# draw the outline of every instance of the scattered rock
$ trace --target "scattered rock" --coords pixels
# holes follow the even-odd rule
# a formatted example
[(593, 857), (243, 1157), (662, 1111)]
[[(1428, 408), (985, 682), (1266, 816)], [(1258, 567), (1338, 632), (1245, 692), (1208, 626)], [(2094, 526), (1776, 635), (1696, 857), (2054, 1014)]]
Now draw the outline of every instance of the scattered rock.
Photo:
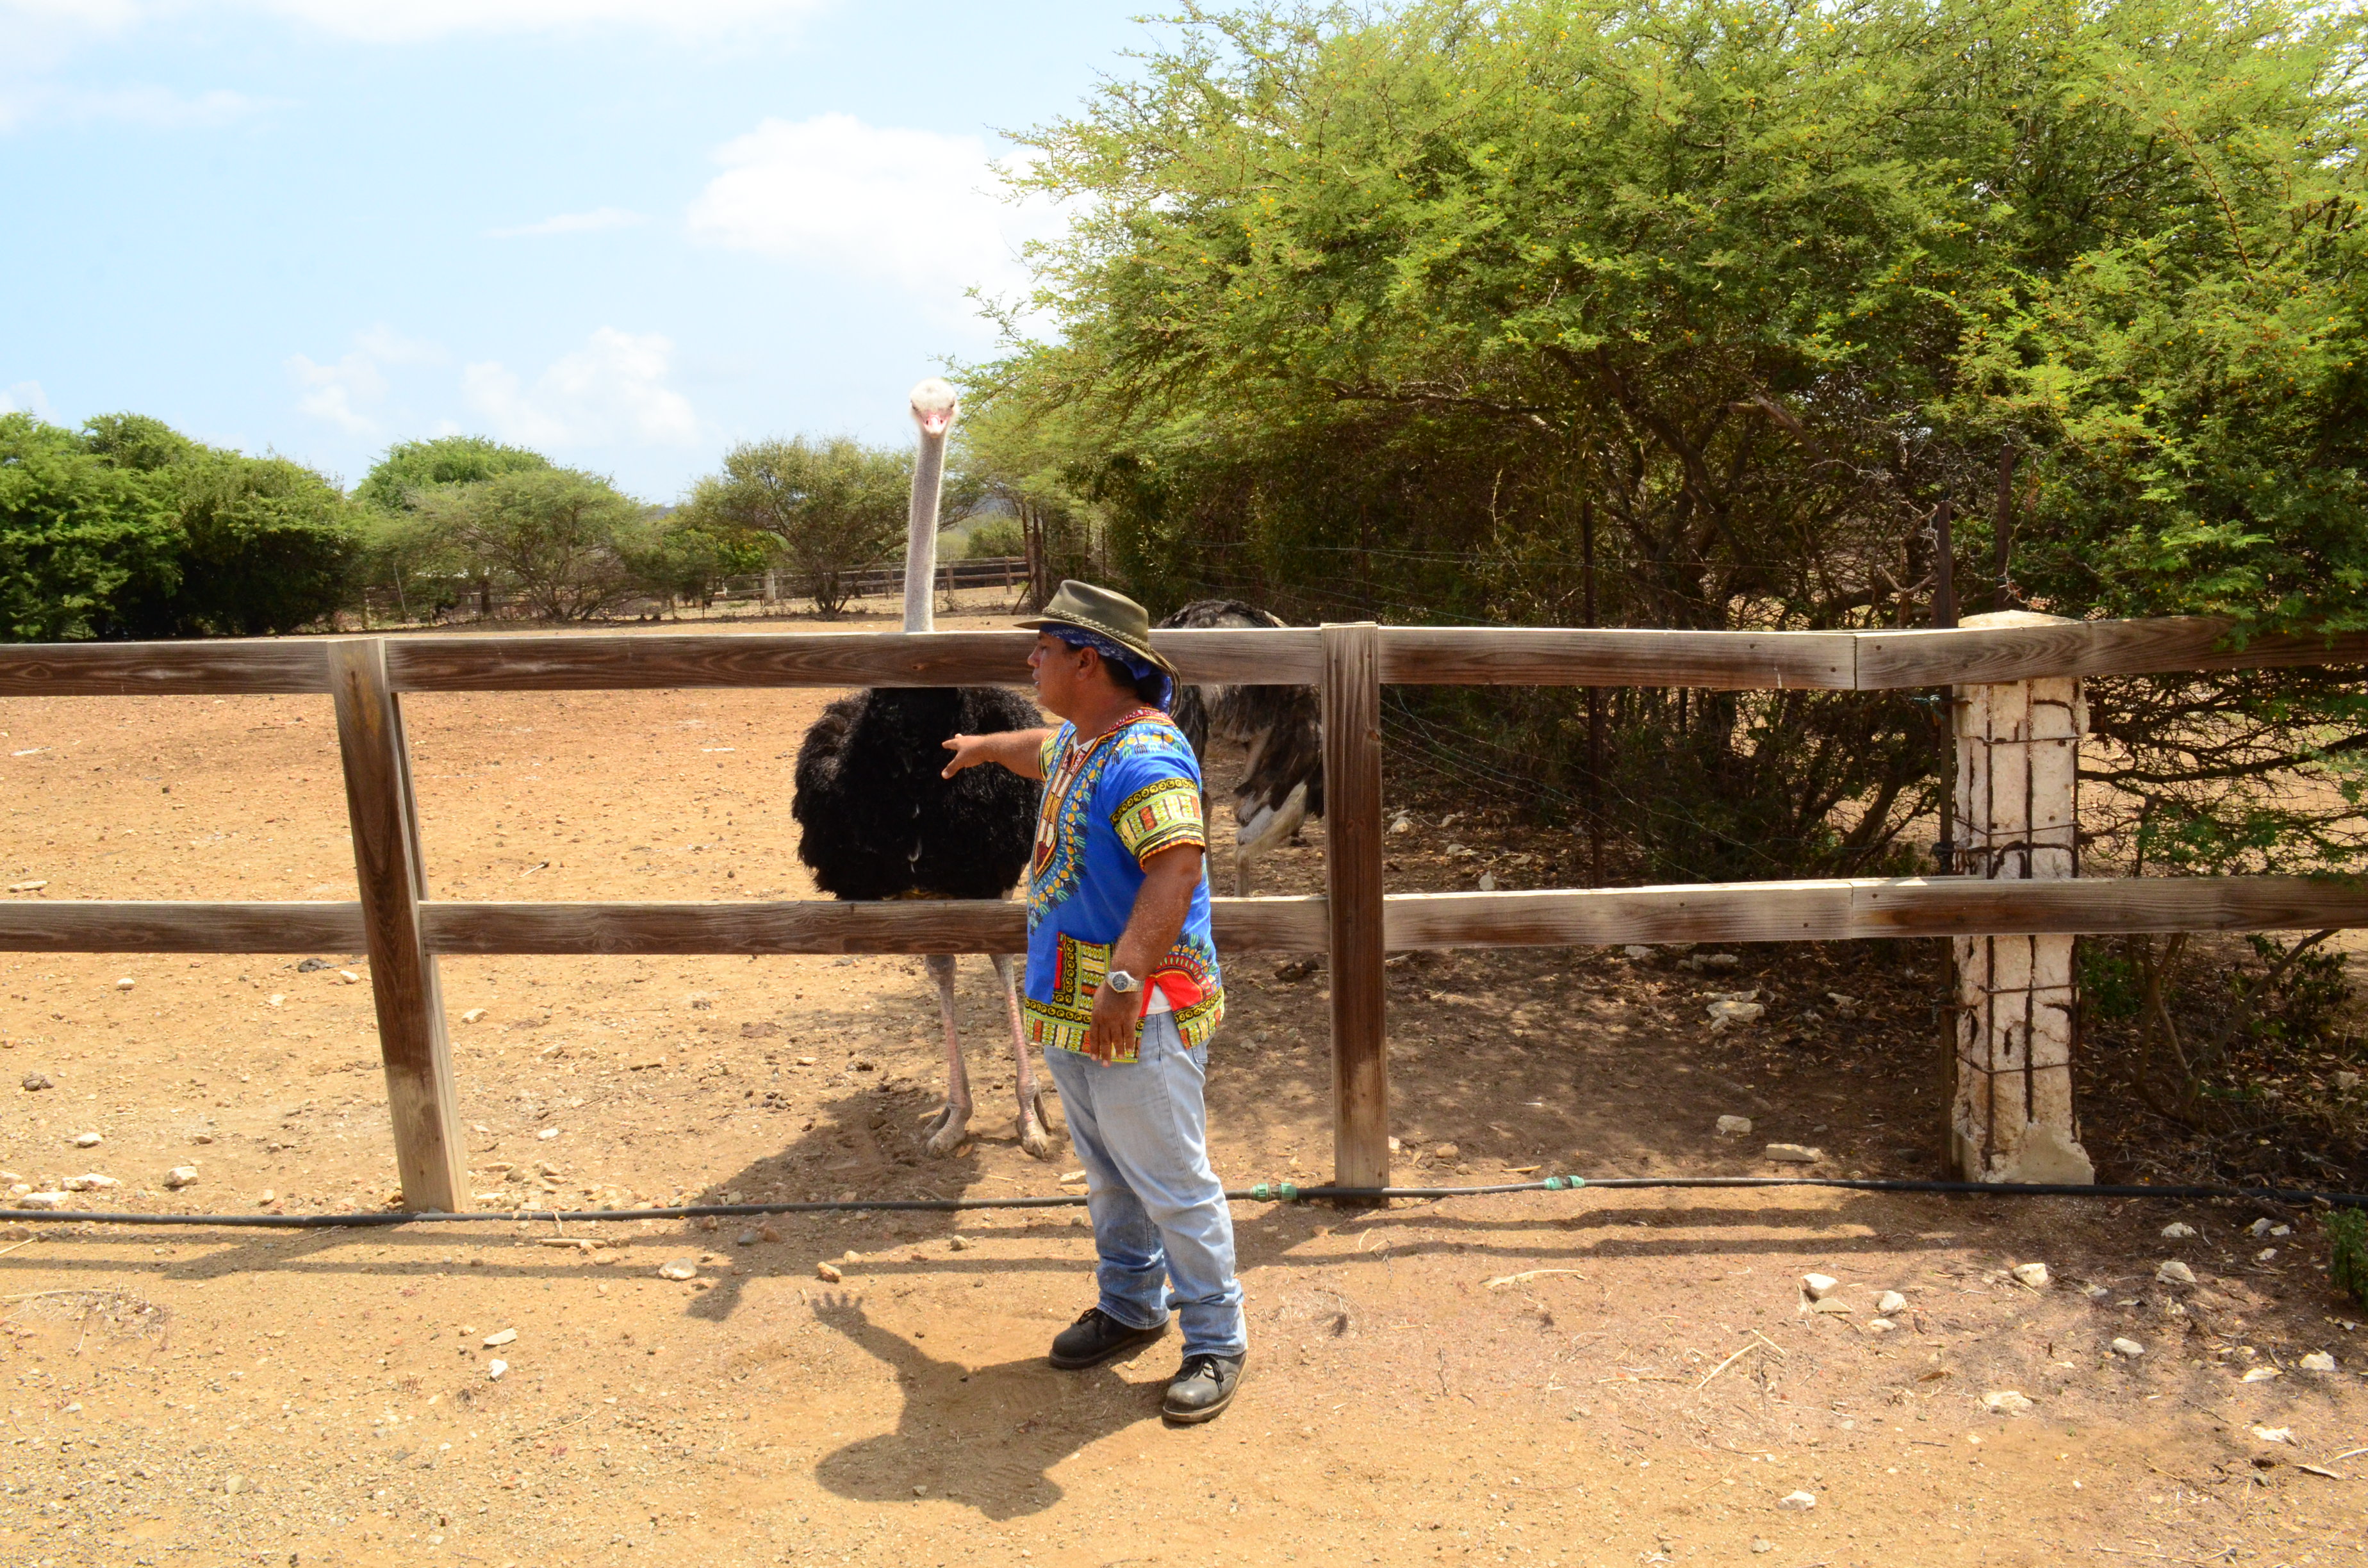
[(518, 1336), (515, 1328), (508, 1328), (485, 1336), (483, 1342), (484, 1348), (495, 1348), (515, 1343)]
[(2272, 1222), (2269, 1218), (2258, 1218), (2248, 1228), (2248, 1233), (2257, 1238), (2266, 1236), (2271, 1233)]
[(2273, 1367), (2258, 1366), (2248, 1369), (2243, 1375), (2239, 1381), (2246, 1383), (2250, 1383), (2272, 1380), (2283, 1375), (2280, 1369)]
[(267, 1005), (276, 1008), (282, 1006), (285, 1003), (286, 997), (284, 994), (272, 994), (267, 999)]
[(54, 1080), (44, 1073), (35, 1072), (26, 1075), (21, 1084), (23, 1089), (29, 1092), (36, 1092), (55, 1087)]
[(2184, 1262), (2177, 1260), (2166, 1260), (2160, 1264), (2157, 1271), (2156, 1278), (2158, 1282), (2187, 1286), (2196, 1284), (2196, 1277), (2192, 1267)]
[(2346, 1092), (2358, 1088), (2362, 1084), (2362, 1076), (2360, 1073), (2348, 1071), (2339, 1071), (2333, 1074), (2336, 1087), (2339, 1091)]
[(67, 1207), (69, 1199), (67, 1193), (61, 1191), (41, 1191), (23, 1193), (17, 1198), (17, 1207), (25, 1210), (62, 1210)]
[(2324, 1352), (2312, 1352), (2302, 1357), (2298, 1364), (2301, 1369), (2311, 1372), (2335, 1372), (2339, 1368), (2331, 1354)]
[(756, 1229), (748, 1229), (739, 1233), (735, 1240), (735, 1244), (745, 1247), (756, 1245), (762, 1238)]
[(688, 1280), (695, 1278), (698, 1270), (696, 1259), (681, 1258), (667, 1262), (659, 1267), (658, 1272), (661, 1278), (676, 1280)]
[(1812, 1301), (1822, 1301), (1839, 1287), (1839, 1280), (1832, 1277), (1812, 1272), (1800, 1277), (1802, 1288)]
[(342, 982), (347, 984), (359, 983), (361, 977), (358, 972), (353, 971), (341, 969), (337, 972)]
[(1766, 1145), (1763, 1151), (1763, 1160), (1780, 1163), (1808, 1164), (1817, 1163), (1825, 1157), (1822, 1148), (1786, 1142), (1778, 1142)]
[(1900, 1292), (1887, 1290), (1879, 1296), (1876, 1304), (1876, 1311), (1886, 1317), (1907, 1310), (1909, 1304), (1907, 1299)]
[(1813, 1313), (1842, 1315), (1853, 1312), (1855, 1308), (1839, 1297), (1827, 1297), (1815, 1302), (1810, 1309)]
[(968, 1250), (973, 1244), (967, 1237), (959, 1233), (951, 1236), (950, 1243), (951, 1249), (957, 1252)]
[(1755, 1537), (1750, 1545), (1751, 1551), (1755, 1553), (1764, 1553), (1774, 1550), (1773, 1544), (1761, 1538)]
[(1649, 946), (1634, 944), (1629, 944), (1622, 948), (1623, 956), (1631, 960), (1639, 961), (1649, 961), (1655, 955), (1656, 949)]
[(2180, 1240), (2194, 1238), (2198, 1233), (2194, 1227), (2183, 1221), (2174, 1221), (2163, 1227), (2159, 1234), (2165, 1239)]
[(1412, 831), (1414, 824), (1407, 814), (1401, 812), (1393, 819), (1388, 827), (1388, 833), (1395, 835), (1404, 834)]
[(759, 1224), (757, 1233), (759, 1240), (768, 1243), (780, 1243), (782, 1239), (781, 1234), (769, 1221)]
[(233, 1474), (225, 1478), (222, 1487), (226, 1494), (236, 1495), (245, 1491), (247, 1483), (243, 1476)]
[(45, 888), (48, 884), (47, 880), (24, 881), (9, 885), (7, 891), (11, 892), (36, 892)]
[(2294, 1441), (2291, 1427), (2271, 1427), (2254, 1426), (2249, 1429), (2255, 1437), (2265, 1442), (2291, 1444)]
[(1800, 1512), (1804, 1512), (1814, 1509), (1816, 1505), (1816, 1497), (1807, 1491), (1796, 1491), (1777, 1501), (1777, 1506), (1780, 1509)]
[(826, 1260), (816, 1264), (816, 1275), (824, 1281), (833, 1283), (842, 1282), (844, 1277), (842, 1271), (835, 1265)]
[(136, 982), (131, 977), (121, 977), (115, 983), (115, 989), (120, 992), (128, 992), (133, 990)]
[(483, 1021), (488, 1015), (488, 1010), (483, 1007), (475, 1007), (464, 1011), (461, 1016), (460, 1021), (465, 1024), (475, 1024)]
[(841, 1262), (848, 1265), (860, 1265), (863, 1260), (862, 1255), (858, 1251), (853, 1249), (849, 1249), (842, 1254)]
[(1892, 1333), (1897, 1325), (1886, 1317), (1877, 1317), (1869, 1321), (1867, 1327), (1872, 1333)]
[(1429, 1151), (1429, 1158), (1441, 1163), (1452, 1163), (1461, 1158), (1460, 1145), (1451, 1142), (1436, 1144)]
[(1750, 1118), (1732, 1115), (1721, 1115), (1716, 1121), (1715, 1131), (1720, 1135), (1748, 1135), (1753, 1131), (1753, 1123)]
[(296, 964), (297, 972), (303, 973), (315, 972), (325, 970), (330, 967), (326, 961), (319, 959), (309, 957)]
[(537, 1140), (547, 1141), (560, 1136), (561, 1129), (555, 1126), (542, 1129), (537, 1132)]
[(2052, 1282), (2052, 1277), (2046, 1264), (2035, 1262), (2015, 1266), (2010, 1272), (2016, 1282), (2033, 1290), (2046, 1290)]
[(2111, 1343), (2111, 1347), (2114, 1353), (2126, 1358), (2135, 1358), (2146, 1355), (2145, 1347), (2139, 1343), (2125, 1337), (2116, 1337)]
[(1998, 1414), (2018, 1414), (2032, 1409), (2033, 1402), (2020, 1391), (2004, 1390), (1987, 1392), (1981, 1397), (1981, 1403), (1986, 1410)]
[(489, 1380), (499, 1380), (508, 1369), (508, 1363), (503, 1359), (495, 1358), (486, 1362), (485, 1371)]
[(164, 1179), (167, 1188), (178, 1189), (194, 1184), (199, 1176), (198, 1167), (192, 1165), (179, 1165), (169, 1169)]
[(86, 1131), (75, 1135), (72, 1142), (76, 1148), (90, 1148), (98, 1146), (103, 1141), (103, 1135), (95, 1131)]
[(1714, 952), (1691, 955), (1685, 961), (1686, 966), (1699, 970), (1718, 971), (1729, 971), (1739, 967), (1739, 957), (1731, 953)]
[(60, 1185), (66, 1192), (85, 1192), (110, 1189), (120, 1185), (117, 1179), (97, 1173), (90, 1173), (85, 1175), (66, 1177)]
[(1758, 1022), (1766, 1013), (1766, 1005), (1756, 1002), (1722, 997), (1708, 1004), (1706, 1013), (1713, 1033)]
[(1477, 880), (1477, 890), (1483, 892), (1493, 892), (1497, 887), (1497, 882), (1493, 873), (1484, 871)]

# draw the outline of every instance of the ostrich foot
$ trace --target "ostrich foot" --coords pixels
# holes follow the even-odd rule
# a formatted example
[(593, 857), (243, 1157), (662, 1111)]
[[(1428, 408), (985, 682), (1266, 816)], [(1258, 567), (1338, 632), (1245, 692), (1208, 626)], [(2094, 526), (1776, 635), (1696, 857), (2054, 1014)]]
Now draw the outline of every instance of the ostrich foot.
[(1018, 1137), (1021, 1150), (1033, 1158), (1046, 1160), (1054, 1156), (1056, 1147), (1049, 1131), (1049, 1119), (1042, 1096), (1040, 1092), (1022, 1104), (1018, 1117)]
[(958, 1106), (950, 1101), (925, 1126), (927, 1153), (934, 1157), (944, 1157), (953, 1154), (968, 1141), (967, 1125), (971, 1113), (970, 1107)]

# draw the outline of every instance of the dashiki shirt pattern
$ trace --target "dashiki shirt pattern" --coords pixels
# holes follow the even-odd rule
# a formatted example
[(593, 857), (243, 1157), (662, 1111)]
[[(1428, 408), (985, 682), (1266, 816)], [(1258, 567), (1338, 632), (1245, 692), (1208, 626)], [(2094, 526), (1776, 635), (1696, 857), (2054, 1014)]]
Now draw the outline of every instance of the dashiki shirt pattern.
[[(1144, 708), (1092, 741), (1077, 744), (1074, 725), (1065, 723), (1045, 744), (1040, 758), (1045, 780), (1030, 867), (1028, 897), (1029, 946), (1023, 1013), (1027, 1036), (1036, 1045), (1084, 1052), (1088, 1045), (1093, 1002), (1145, 878), (1141, 862), (1167, 847), (1205, 844), (1199, 766), (1189, 743), (1164, 712)], [(1196, 887), (1178, 943), (1145, 979), (1147, 988), (1161, 982), (1186, 1049), (1199, 1047), (1213, 1034), (1224, 1012), (1221, 978), (1212, 931), (1206, 873)], [(1117, 1060), (1136, 1060), (1132, 1044)]]

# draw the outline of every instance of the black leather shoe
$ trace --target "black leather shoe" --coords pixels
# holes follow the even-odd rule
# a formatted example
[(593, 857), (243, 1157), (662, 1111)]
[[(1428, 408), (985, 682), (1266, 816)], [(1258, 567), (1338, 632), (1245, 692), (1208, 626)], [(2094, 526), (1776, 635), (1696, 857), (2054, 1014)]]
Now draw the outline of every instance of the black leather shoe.
[(1121, 1324), (1096, 1307), (1087, 1309), (1073, 1324), (1054, 1337), (1050, 1354), (1051, 1366), (1064, 1369), (1082, 1369), (1098, 1366), (1160, 1338), (1167, 1332), (1167, 1321), (1146, 1328), (1136, 1328)]
[(1229, 1405), (1238, 1387), (1246, 1358), (1200, 1355), (1188, 1358), (1168, 1387), (1162, 1409), (1167, 1420), (1179, 1424), (1197, 1424), (1212, 1419)]

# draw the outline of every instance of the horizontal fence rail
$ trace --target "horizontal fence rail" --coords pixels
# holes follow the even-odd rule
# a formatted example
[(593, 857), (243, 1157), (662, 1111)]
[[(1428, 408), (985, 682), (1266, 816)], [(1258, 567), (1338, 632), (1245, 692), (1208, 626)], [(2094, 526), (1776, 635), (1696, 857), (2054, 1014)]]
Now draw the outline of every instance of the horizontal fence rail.
[[(2368, 888), (2305, 878), (2159, 878), (2008, 881), (1938, 877), (1781, 881), (1478, 893), (1395, 893), (1383, 898), (1384, 947), (1393, 951), (1464, 947), (1587, 946), (1823, 941), (1966, 935), (2101, 935), (2303, 930), (2368, 926)], [(734, 903), (420, 902), (422, 945), (434, 955), (672, 955), (1014, 953), (1025, 950), (1025, 907), (1012, 901), (902, 901), (859, 903), (816, 900)], [(0, 902), (0, 950), (51, 952), (284, 953), (362, 950), (360, 904), (350, 903), (182, 903), (27, 900)], [(1326, 945), (1328, 902), (1322, 894), (1212, 899), (1212, 928), (1221, 950), (1321, 951)]]
[[(2057, 623), (2034, 616), (2019, 622), (1940, 631), (1748, 631), (1351, 626), (1155, 631), (1154, 642), (1190, 684), (1317, 685), (1324, 693), (1327, 894), (1212, 901), (1220, 949), (1329, 954), (1337, 1181), (1346, 1187), (1385, 1186), (1388, 1158), (1383, 951), (1424, 949), (2281, 930), (2368, 926), (2368, 887), (2294, 878), (1991, 880), (1956, 876), (1494, 892), (1382, 893), (1380, 686), (1444, 684), (1868, 690), (2368, 662), (2368, 634), (2237, 640), (2217, 619)], [(440, 956), (937, 953), (1023, 951), (1025, 908), (1013, 901), (507, 903), (428, 899), (400, 704), (406, 694), (450, 692), (1024, 685), (1033, 633), (1016, 629), (929, 633), (461, 634), (174, 643), (0, 645), (0, 697), (302, 694), (335, 696), (361, 899), (352, 903), (227, 903), (0, 899), (0, 951), (368, 953), (406, 1206), (444, 1210), (467, 1203), (457, 1099), (435, 965)]]
[[(1875, 690), (2011, 681), (2043, 676), (2092, 676), (2368, 662), (2368, 634), (2261, 638), (2235, 646), (2228, 623), (2209, 617), (1936, 631), (1775, 632), (1521, 628), (1380, 628), (1377, 660), (1383, 684), (1601, 685), (1750, 689)], [(920, 633), (416, 634), (385, 641), (389, 680), (396, 692), (1025, 684), (1032, 632), (1011, 630)], [(327, 640), (188, 642), (0, 645), (0, 696), (217, 695), (328, 692)], [(1190, 683), (1319, 684), (1324, 665), (1318, 629), (1155, 631), (1152, 640)]]

